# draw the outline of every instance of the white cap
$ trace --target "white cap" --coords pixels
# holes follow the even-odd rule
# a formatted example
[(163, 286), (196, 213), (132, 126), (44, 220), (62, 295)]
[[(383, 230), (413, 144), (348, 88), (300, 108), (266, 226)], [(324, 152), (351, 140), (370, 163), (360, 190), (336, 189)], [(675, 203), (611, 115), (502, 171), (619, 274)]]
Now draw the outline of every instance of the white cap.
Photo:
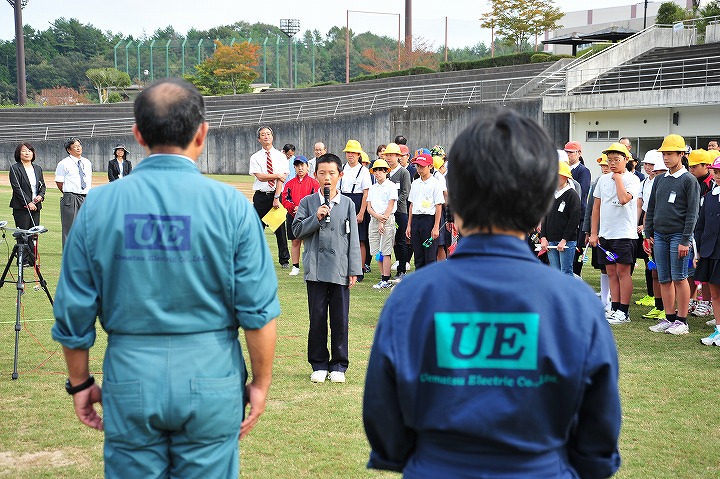
[(567, 152), (564, 150), (557, 150), (558, 152), (558, 157), (559, 161), (567, 163), (569, 163), (569, 160)]
[(660, 163), (664, 165), (662, 153), (656, 150), (649, 150), (644, 156), (643, 163), (650, 164), (654, 165)]
[(652, 171), (655, 172), (660, 171), (664, 171), (668, 170), (667, 166), (665, 164), (662, 160), (655, 163), (654, 162), (654, 167)]

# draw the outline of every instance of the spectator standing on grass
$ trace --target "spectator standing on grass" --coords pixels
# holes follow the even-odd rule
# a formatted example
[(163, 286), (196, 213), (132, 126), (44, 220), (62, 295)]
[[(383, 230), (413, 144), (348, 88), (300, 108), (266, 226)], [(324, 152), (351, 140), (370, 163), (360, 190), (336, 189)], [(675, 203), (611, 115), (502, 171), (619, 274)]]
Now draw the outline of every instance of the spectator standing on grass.
[[(713, 164), (715, 157), (705, 150), (701, 148), (690, 151), (688, 158), (688, 171), (697, 179), (700, 190), (700, 195), (701, 201), (712, 188), (714, 184), (712, 176), (708, 167)], [(710, 315), (712, 312), (712, 306), (709, 299), (696, 300), (697, 287), (696, 289), (694, 259), (696, 253), (692, 245), (688, 254), (688, 282), (690, 289), (690, 301), (688, 313), (698, 317)], [(706, 287), (707, 283), (701, 286)]]
[[(570, 141), (565, 144), (564, 150), (567, 154), (572, 177), (580, 186), (578, 193), (580, 197), (580, 219), (584, 218), (585, 214), (586, 202), (588, 197), (591, 180), (591, 175), (589, 169), (581, 162), (582, 148), (580, 143), (576, 141)], [(580, 258), (584, 244), (585, 234), (580, 230), (578, 230), (578, 236), (576, 239), (577, 246), (574, 251), (573, 268), (574, 274), (580, 276), (582, 270), (583, 262)]]
[(410, 239), (415, 260), (415, 270), (437, 261), (437, 239), (440, 233), (440, 221), (444, 197), (441, 183), (431, 174), (432, 158), (429, 153), (420, 153), (413, 160), (420, 176), (412, 183), (408, 199), (408, 225), (406, 229), (406, 237)]
[(368, 239), (370, 247), (370, 259), (382, 251), (383, 259), (379, 266), (381, 270), (381, 281), (372, 287), (378, 289), (389, 289), (393, 286), (390, 282), (393, 244), (395, 233), (395, 219), (394, 214), (397, 208), (398, 190), (395, 184), (387, 179), (390, 167), (384, 159), (377, 159), (371, 169), (377, 182), (370, 187), (367, 201), (370, 218), (368, 234)]
[[(695, 235), (697, 243), (697, 266), (695, 272), (695, 279), (708, 284), (708, 288), (712, 301), (712, 307), (715, 318), (720, 318), (720, 186), (713, 186), (708, 195), (702, 200)], [(720, 345), (720, 327), (716, 325), (712, 333), (708, 336), (700, 340), (703, 345)], [(716, 158), (708, 168), (711, 172), (716, 185), (720, 185), (720, 158)], [(704, 289), (703, 295), (709, 294)]]
[[(62, 344), (69, 375), (66, 388), (73, 398), (75, 413), (82, 423), (105, 432), (104, 458), (105, 478), (177, 477), (186, 479), (237, 478), (239, 470), (238, 442), (254, 428), (264, 410), (271, 378), (275, 344), (275, 318), (280, 312), (275, 271), (260, 223), (246, 199), (235, 189), (202, 176), (195, 163), (204, 148), (208, 130), (202, 97), (195, 87), (180, 79), (162, 79), (142, 91), (135, 100), (133, 135), (149, 154), (128, 178), (92, 191), (67, 239), (54, 306), (53, 338)], [(102, 390), (89, 373), (89, 349), (94, 345), (96, 317), (107, 334)], [(244, 329), (252, 375), (249, 384), (237, 329)], [(193, 192), (168, 198), (168, 190)], [(98, 416), (93, 403), (102, 403), (103, 417)], [(250, 403), (249, 415), (243, 420), (244, 404)], [(216, 214), (218, 205), (222, 205), (222, 215)]]
[(653, 248), (666, 316), (667, 317), (648, 329), (653, 332), (665, 332), (675, 335), (689, 334), (687, 319), (690, 296), (690, 288), (687, 281), (688, 273), (688, 253), (699, 210), (700, 189), (696, 180), (685, 168), (682, 163), (686, 150), (685, 140), (681, 135), (671, 134), (666, 137), (658, 151), (662, 152), (664, 162), (668, 169), (667, 173), (655, 177), (646, 215), (645, 230), (649, 242)]
[[(316, 178), (323, 189), (329, 188), (329, 197), (327, 202), (323, 191), (303, 198), (293, 221), (293, 234), (304, 243), (303, 266), (308, 295), (309, 322), (308, 343), (308, 359), (313, 371), (309, 379), (316, 383), (323, 383), (328, 378), (335, 383), (344, 383), (349, 363), (348, 333), (349, 317), (349, 291), (362, 271), (356, 209), (352, 200), (341, 194), (337, 184), (344, 175), (341, 169), (341, 161), (336, 155), (326, 154), (317, 159)], [(328, 316), (330, 329), (330, 351), (327, 346), (328, 336)]]
[(368, 467), (401, 472), (404, 478), (599, 478), (611, 477), (620, 467), (618, 444), (621, 420), (617, 354), (612, 334), (604, 317), (602, 307), (588, 286), (539, 263), (524, 243), (525, 233), (537, 225), (549, 207), (558, 181), (557, 158), (551, 142), (540, 126), (509, 109), (497, 109), (471, 124), (452, 144), (448, 189), (456, 223), (464, 237), (451, 257), (406, 277), (394, 290), (382, 309), (369, 359), (363, 405), (363, 420), (371, 451)]
[(316, 179), (308, 175), (308, 161), (305, 156), (300, 155), (295, 158), (293, 167), (296, 173), (295, 177), (286, 182), (284, 188), (282, 196), (282, 203), (287, 211), (286, 225), (288, 237), (291, 241), (291, 256), (292, 268), (289, 274), (291, 276), (296, 276), (299, 274), (300, 248), (302, 241), (296, 238), (292, 230), (292, 224), (302, 198), (315, 193), (320, 192), (319, 184)]
[[(40, 224), (40, 211), (45, 198), (46, 190), (42, 168), (34, 162), (36, 158), (34, 147), (30, 143), (22, 142), (16, 148), (14, 154), (15, 164), (11, 165), (8, 172), (9, 180), (12, 190), (12, 195), (9, 205), (12, 211), (14, 221), (17, 228), (27, 230)], [(37, 235), (31, 235), (28, 239), (28, 244), (33, 257), (23, 259), (25, 264), (32, 265), (37, 257)]]
[(60, 204), (60, 211), (62, 234), (62, 242), (63, 248), (73, 223), (92, 185), (92, 164), (88, 159), (82, 156), (83, 150), (80, 140), (74, 136), (65, 141), (64, 148), (69, 155), (58, 163), (55, 173), (55, 180), (57, 187), (63, 194)]
[(119, 179), (120, 179), (130, 174), (132, 170), (132, 163), (127, 159), (128, 154), (127, 150), (123, 144), (117, 144), (113, 151), (114, 158), (108, 162), (107, 171), (109, 183)]
[[(541, 246), (547, 253), (550, 266), (561, 271), (574, 277), (573, 266), (575, 255), (577, 232), (580, 220), (580, 200), (578, 196), (570, 185), (569, 180), (572, 176), (569, 165), (563, 162), (559, 162), (558, 185), (551, 208), (542, 221), (541, 234)], [(552, 245), (556, 248), (547, 248)]]
[(342, 194), (352, 200), (355, 205), (356, 213), (356, 221), (357, 225), (361, 258), (364, 271), (359, 274), (357, 280), (362, 281), (364, 277), (364, 272), (368, 269), (364, 266), (368, 264), (366, 243), (367, 245), (368, 221), (366, 218), (367, 200), (368, 191), (372, 183), (370, 176), (369, 170), (360, 163), (361, 156), (363, 151), (359, 142), (353, 139), (348, 140), (344, 150), (347, 162), (342, 168), (342, 176), (339, 183), (339, 189)]
[(645, 217), (655, 177), (659, 174), (663, 174), (668, 170), (662, 158), (662, 154), (656, 150), (650, 150), (645, 154), (643, 162), (646, 177), (641, 183), (641, 188), (638, 200), (638, 219), (639, 224), (638, 228), (639, 240), (643, 240), (640, 246), (643, 248), (645, 262), (646, 266), (645, 271), (646, 288), (647, 295), (640, 300), (636, 301), (636, 304), (644, 306), (653, 306), (653, 308), (642, 316), (644, 319), (651, 319), (660, 320), (665, 318), (665, 314), (660, 285), (658, 279), (656, 268), (651, 269), (647, 266), (651, 256), (655, 257), (648, 242), (643, 239), (645, 234), (644, 229)]
[[(612, 301), (608, 317), (609, 324), (620, 324), (630, 321), (629, 306), (633, 290), (631, 268), (635, 261), (635, 251), (637, 237), (637, 212), (636, 201), (639, 194), (640, 180), (626, 169), (627, 160), (630, 155), (625, 146), (619, 143), (613, 143), (609, 148), (603, 151), (607, 158), (611, 173), (599, 178), (594, 191), (594, 198), (589, 245), (600, 247), (599, 262), (605, 265), (608, 274)], [(606, 251), (615, 255), (615, 259), (608, 258)]]
[[(600, 271), (600, 288), (599, 297), (606, 311), (611, 311), (611, 303), (609, 283), (609, 278), (604, 263), (600, 263), (599, 258), (600, 250), (595, 246), (591, 246), (591, 266)], [(591, 184), (588, 196), (582, 228), (585, 235), (583, 243), (589, 245), (589, 237), (591, 230), (592, 219), (594, 200), (594, 192), (598, 179)], [(601, 175), (607, 175), (611, 171), (605, 154), (602, 154), (597, 160), (601, 170)]]
[(389, 178), (397, 188), (397, 207), (395, 213), (395, 221), (397, 225), (397, 229), (395, 235), (394, 251), (397, 265), (396, 270), (395, 281), (401, 281), (407, 271), (406, 267), (408, 259), (408, 249), (407, 240), (405, 235), (408, 219), (407, 199), (411, 185), (410, 175), (407, 169), (400, 164), (400, 159), (402, 154), (399, 146), (393, 142), (385, 146), (384, 157), (390, 167)]
[[(255, 177), (253, 185), (253, 205), (258, 215), (261, 220), (272, 208), (279, 208), (281, 204), (280, 200), (284, 183), (289, 175), (287, 158), (283, 153), (273, 147), (273, 130), (268, 126), (261, 126), (257, 131), (257, 137), (262, 149), (250, 156), (249, 174)], [(287, 243), (287, 235), (284, 222), (275, 232), (278, 249), (278, 260), (283, 269), (289, 268), (290, 255)]]

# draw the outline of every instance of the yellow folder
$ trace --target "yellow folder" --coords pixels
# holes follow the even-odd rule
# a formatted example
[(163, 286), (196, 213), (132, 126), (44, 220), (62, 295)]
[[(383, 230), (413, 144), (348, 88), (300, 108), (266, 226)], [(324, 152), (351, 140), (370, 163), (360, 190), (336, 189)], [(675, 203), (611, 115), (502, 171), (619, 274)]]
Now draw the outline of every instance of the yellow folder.
[(261, 220), (274, 232), (284, 223), (286, 219), (287, 211), (281, 204), (278, 208), (271, 208), (269, 212)]

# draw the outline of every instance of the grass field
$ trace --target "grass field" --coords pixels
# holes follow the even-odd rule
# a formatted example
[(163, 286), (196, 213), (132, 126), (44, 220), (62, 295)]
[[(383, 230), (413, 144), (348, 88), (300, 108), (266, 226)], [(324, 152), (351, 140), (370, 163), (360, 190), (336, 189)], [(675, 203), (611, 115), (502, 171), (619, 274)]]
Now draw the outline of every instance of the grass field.
[[(282, 313), (278, 320), (278, 346), (269, 404), (257, 428), (241, 444), (242, 475), (246, 478), (391, 478), (399, 475), (365, 470), (368, 449), (361, 423), (361, 401), (365, 370), (378, 313), (388, 292), (372, 290), (371, 286), (379, 277), (376, 269), (351, 291), (350, 344), (351, 362), (346, 384), (310, 384), (306, 357), (307, 313), (305, 288), (301, 277), (291, 278), (277, 266)], [(613, 327), (620, 355), (624, 421), (621, 439), (622, 466), (617, 478), (720, 478), (720, 460), (715, 449), (720, 439), (720, 426), (713, 409), (718, 389), (714, 377), (720, 348), (702, 346), (698, 341), (712, 330), (704, 324), (708, 318), (690, 318), (691, 334), (679, 337), (650, 333), (646, 328), (653, 323), (640, 317), (648, 308), (631, 306), (632, 323)], [(73, 413), (71, 400), (62, 388), (66, 374), (60, 346), (49, 338), (53, 311), (44, 293), (28, 286), (22, 302), (22, 327), (19, 345), (19, 380), (12, 381), (16, 292), (14, 283), (0, 287), (0, 403), (2, 410), (0, 425), (0, 478), (102, 478), (102, 434), (79, 424)], [(41, 214), (41, 223), (50, 230), (40, 237), (41, 270), (53, 295), (58, 279), (61, 252), (58, 190), (50, 189)], [(91, 353), (91, 371), (100, 375), (105, 339), (102, 333)], [(11, 236), (0, 240), (0, 260), (4, 266), (14, 243)], [(247, 192), (249, 177), (215, 177)], [(0, 185), (0, 205), (9, 204), (10, 187)], [(642, 275), (636, 272), (635, 300), (643, 295)], [(586, 265), (586, 280), (597, 288), (598, 276)], [(11, 210), (6, 207), (0, 218), (12, 222)], [(266, 235), (276, 258), (274, 237)], [(157, 282), (162, 278), (136, 278), (142, 282)], [(31, 270), (26, 269), (26, 281), (32, 281)]]

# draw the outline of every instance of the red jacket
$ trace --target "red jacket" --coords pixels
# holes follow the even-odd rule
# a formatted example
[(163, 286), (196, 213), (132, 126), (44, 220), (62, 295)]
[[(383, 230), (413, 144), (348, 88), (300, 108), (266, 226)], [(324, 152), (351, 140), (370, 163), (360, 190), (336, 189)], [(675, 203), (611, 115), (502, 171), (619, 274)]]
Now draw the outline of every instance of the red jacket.
[(319, 182), (314, 178), (307, 174), (301, 181), (299, 177), (295, 177), (286, 182), (281, 196), (281, 200), (282, 204), (292, 216), (295, 216), (295, 212), (303, 197), (319, 192)]

